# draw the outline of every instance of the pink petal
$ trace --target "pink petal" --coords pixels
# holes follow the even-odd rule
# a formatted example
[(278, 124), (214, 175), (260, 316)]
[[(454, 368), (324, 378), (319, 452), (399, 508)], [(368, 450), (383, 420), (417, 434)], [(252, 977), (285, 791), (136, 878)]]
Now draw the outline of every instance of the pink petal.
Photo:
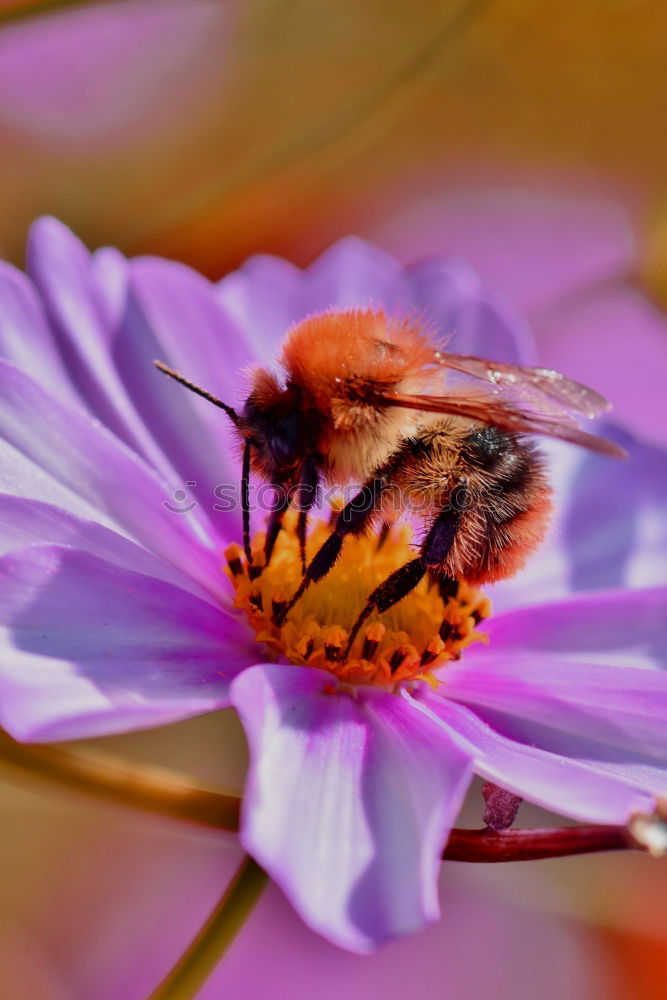
[[(494, 617), (483, 626), (490, 639), (490, 646), (485, 648), (477, 646), (468, 652), (464, 664), (457, 671), (478, 662), (501, 656), (509, 663), (514, 656), (558, 658), (565, 676), (568, 661), (595, 663), (607, 666), (634, 667), (650, 670), (663, 670), (667, 664), (667, 586), (631, 590), (614, 590), (581, 594), (568, 599), (531, 608), (520, 608)], [(654, 677), (652, 681), (661, 684), (660, 677)], [(663, 682), (667, 690), (667, 673)]]
[(19, 740), (73, 739), (163, 724), (228, 705), (229, 681), (256, 656), (248, 631), (240, 620), (170, 583), (119, 567), (92, 554), (61, 546), (33, 546), (0, 559), (0, 696), (2, 725)]
[(667, 480), (667, 451), (641, 442), (613, 425), (604, 424), (599, 431), (622, 445), (629, 453), (628, 462), (623, 466), (603, 456), (588, 454), (568, 445), (551, 442), (541, 446), (548, 452), (550, 478), (555, 490), (553, 522), (545, 544), (518, 575), (493, 587), (489, 592), (497, 610), (561, 599), (576, 591), (587, 591), (620, 587), (641, 588), (664, 583), (667, 576), (667, 519), (664, 515), (665, 484)]
[(366, 952), (385, 941), (419, 929), (438, 918), (437, 879), (441, 852), (469, 781), (469, 759), (436, 725), (414, 712), (399, 698), (377, 691), (359, 691), (357, 698), (345, 693), (327, 693), (332, 676), (310, 668), (269, 665), (250, 668), (233, 683), (231, 695), (248, 735), (251, 757), (241, 836), (245, 846), (279, 884), (307, 923), (334, 942), (353, 951)]
[(306, 303), (308, 312), (332, 308), (344, 309), (365, 306), (385, 307), (389, 312), (401, 304), (407, 307), (409, 293), (405, 271), (398, 261), (388, 253), (356, 237), (346, 237), (333, 245), (320, 256), (307, 270)]
[(88, 552), (118, 566), (175, 584), (218, 607), (222, 603), (171, 564), (166, 562), (122, 535), (92, 520), (84, 519), (53, 505), (7, 494), (0, 494), (0, 556), (27, 546), (46, 543), (67, 546)]
[(24, 274), (5, 262), (0, 262), (0, 355), (46, 385), (61, 398), (72, 403), (78, 399), (57, 349), (41, 302), (32, 283)]
[(667, 672), (667, 587), (646, 590), (593, 593), (565, 601), (503, 614), (488, 623), (490, 647), (469, 649), (463, 662), (443, 670), (444, 694), (468, 706), (505, 736), (576, 760), (630, 784), (654, 792), (664, 791), (667, 780)]
[(267, 362), (278, 356), (281, 342), (287, 330), (307, 314), (305, 299), (307, 290), (305, 273), (282, 258), (265, 255), (255, 255), (248, 260), (240, 267), (217, 284), (216, 295), (223, 308), (233, 321), (245, 330), (252, 345), (255, 357)]
[(110, 247), (91, 255), (69, 230), (55, 219), (42, 218), (32, 226), (28, 265), (40, 291), (50, 326), (50, 335), (66, 363), (82, 405), (171, 482), (198, 505), (198, 516), (228, 533), (238, 527), (238, 518), (217, 506), (216, 489), (224, 486), (226, 494), (237, 490), (239, 473), (230, 448), (229, 421), (220, 411), (166, 380), (154, 367), (156, 357), (186, 371), (192, 378), (228, 399), (240, 384), (240, 368), (251, 360), (248, 349), (215, 299), (213, 286), (190, 269), (168, 261), (145, 259), (129, 262)]
[(152, 361), (156, 358), (177, 369), (189, 379), (236, 408), (242, 406), (246, 393), (245, 369), (255, 360), (245, 329), (233, 321), (217, 300), (214, 286), (190, 268), (175, 262), (146, 257), (131, 261), (131, 299), (125, 324), (116, 341), (116, 362), (122, 370), (131, 395), (142, 400), (141, 411), (152, 431), (185, 477), (202, 481), (211, 477), (211, 505), (215, 483), (237, 481), (239, 474), (236, 439), (229, 420), (222, 411), (155, 372)]
[(252, 258), (239, 270), (224, 279), (218, 286), (218, 296), (226, 311), (250, 333), (258, 357), (269, 360), (278, 356), (282, 339), (288, 328), (310, 314), (333, 308), (381, 307), (391, 314), (417, 316), (433, 329), (435, 337), (448, 342), (452, 350), (462, 353), (477, 352), (504, 360), (529, 362), (533, 360), (534, 344), (525, 322), (513, 309), (483, 286), (475, 272), (456, 257), (427, 261), (406, 269), (390, 254), (356, 237), (346, 237), (336, 243), (302, 272), (280, 259), (264, 255)]
[[(66, 407), (20, 371), (0, 360), (0, 453), (7, 457), (7, 464), (3, 459), (0, 480), (4, 492), (14, 492), (39, 500), (48, 499), (85, 517), (91, 516), (131, 537), (158, 555), (187, 572), (215, 593), (224, 592), (218, 554), (211, 539), (204, 534), (196, 510), (188, 514), (174, 513), (165, 506), (174, 491), (116, 438), (81, 412)], [(73, 493), (76, 497), (71, 508), (69, 500)]]
[(475, 355), (508, 362), (528, 364), (536, 362), (534, 339), (525, 319), (485, 285), (470, 265), (457, 258), (435, 257), (411, 266), (408, 270), (412, 297), (450, 350), (457, 353)]
[(109, 329), (116, 329), (123, 319), (126, 304), (129, 267), (129, 262), (120, 251), (111, 247), (103, 247), (90, 255), (90, 278), (103, 324)]
[(28, 271), (41, 296), (57, 351), (63, 359), (82, 403), (124, 441), (159, 467), (164, 469), (164, 460), (136, 411), (135, 404), (128, 394), (112, 360), (111, 341), (115, 328), (104, 321), (104, 310), (100, 305), (89, 252), (67, 227), (54, 218), (42, 217), (31, 227), (28, 251)]
[[(506, 738), (468, 708), (429, 690), (423, 690), (416, 698), (404, 693), (405, 698), (418, 705), (433, 718), (439, 720), (453, 739), (459, 738), (463, 749), (473, 755), (475, 771), (484, 778), (543, 807), (585, 822), (609, 824), (624, 824), (637, 811), (651, 812), (654, 804), (654, 797), (640, 792), (633, 784), (612, 776), (602, 767), (572, 759)], [(660, 782), (655, 781), (653, 791), (667, 790), (667, 772)]]
[(567, 601), (507, 613), (488, 623), (490, 647), (468, 649), (465, 660), (442, 671), (444, 695), (468, 707), (505, 737), (558, 754), (652, 793), (664, 792), (667, 782), (667, 619), (667, 587), (641, 591), (621, 591), (591, 594)]

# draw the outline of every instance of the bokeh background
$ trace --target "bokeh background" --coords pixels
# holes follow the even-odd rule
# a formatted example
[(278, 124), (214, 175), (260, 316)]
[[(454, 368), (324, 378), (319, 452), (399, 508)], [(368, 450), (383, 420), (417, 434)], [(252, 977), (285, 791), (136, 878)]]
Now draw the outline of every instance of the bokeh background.
[[(0, 2), (0, 255), (21, 265), (28, 226), (35, 216), (51, 212), (73, 227), (91, 247), (112, 243), (128, 254), (155, 253), (186, 261), (215, 279), (256, 252), (280, 253), (303, 265), (346, 232), (372, 239), (406, 261), (435, 251), (465, 257), (504, 296), (524, 311), (537, 337), (543, 360), (593, 384), (612, 398), (619, 420), (653, 443), (667, 444), (667, 138), (667, 7), (662, 0), (584, 0), (562, 5), (533, 0), (151, 0), (62, 3)], [(667, 869), (643, 857), (612, 855), (518, 865), (443, 867), (444, 922), (425, 934), (364, 960), (338, 951), (304, 929), (276, 890), (268, 892), (202, 997), (322, 998), (349, 996), (394, 1000), (407, 995), (470, 1000), (486, 995), (515, 1000), (663, 1000), (667, 978)], [(234, 841), (74, 796), (0, 766), (0, 1000), (143, 1000), (203, 920), (237, 861)], [(154, 732), (97, 741), (108, 751), (190, 772), (201, 779), (239, 788), (245, 762), (243, 737), (229, 712)], [(479, 823), (479, 799), (471, 797), (463, 821)], [(523, 823), (550, 821), (526, 808)]]

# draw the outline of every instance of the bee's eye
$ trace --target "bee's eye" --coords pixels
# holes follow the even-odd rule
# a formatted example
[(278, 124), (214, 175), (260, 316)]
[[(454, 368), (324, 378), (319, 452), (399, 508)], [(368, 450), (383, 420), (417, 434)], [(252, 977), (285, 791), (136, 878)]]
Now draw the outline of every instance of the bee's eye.
[(273, 458), (277, 465), (293, 462), (297, 455), (297, 442), (298, 438), (296, 413), (292, 413), (286, 417), (282, 418), (271, 430), (268, 436), (268, 442)]
[(274, 434), (269, 439), (269, 444), (272, 455), (277, 464), (284, 464), (290, 461), (294, 456), (294, 448), (293, 444), (279, 434)]

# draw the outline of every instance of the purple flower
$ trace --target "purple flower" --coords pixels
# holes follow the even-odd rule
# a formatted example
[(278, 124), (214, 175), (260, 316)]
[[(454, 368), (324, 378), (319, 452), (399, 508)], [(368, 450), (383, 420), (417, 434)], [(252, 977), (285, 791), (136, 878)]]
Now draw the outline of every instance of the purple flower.
[(627, 467), (551, 443), (557, 517), (546, 545), (517, 578), (493, 587), (495, 618), (482, 624), (490, 642), (466, 647), (461, 660), (436, 670), (440, 685), (412, 681), (393, 692), (371, 685), (337, 687), (332, 671), (271, 658), (232, 605), (231, 587), (220, 567), (222, 551), (240, 535), (240, 513), (220, 501), (220, 484), (237, 482), (239, 466), (223, 414), (155, 373), (151, 359), (159, 357), (234, 406), (244, 398), (239, 372), (255, 358), (270, 364), (289, 325), (318, 310), (373, 304), (394, 311), (420, 310), (441, 330), (454, 331), (454, 349), (514, 361), (532, 361), (532, 338), (519, 319), (460, 261), (436, 259), (405, 268), (384, 253), (355, 239), (341, 241), (303, 273), (282, 260), (259, 256), (215, 286), (179, 264), (147, 258), (128, 261), (109, 248), (91, 256), (60, 223), (43, 218), (31, 232), (27, 277), (5, 265), (0, 274), (0, 414), (2, 489), (0, 499), (1, 587), (0, 722), (21, 740), (73, 739), (161, 724), (232, 704), (244, 724), (251, 750), (241, 834), (244, 847), (263, 865), (312, 927), (343, 947), (362, 952), (438, 919), (436, 883), (440, 855), (473, 772), (561, 814), (589, 822), (624, 823), (667, 791), (667, 685), (663, 672), (667, 644), (667, 520), (664, 515), (665, 454), (617, 429), (607, 428), (632, 454)]

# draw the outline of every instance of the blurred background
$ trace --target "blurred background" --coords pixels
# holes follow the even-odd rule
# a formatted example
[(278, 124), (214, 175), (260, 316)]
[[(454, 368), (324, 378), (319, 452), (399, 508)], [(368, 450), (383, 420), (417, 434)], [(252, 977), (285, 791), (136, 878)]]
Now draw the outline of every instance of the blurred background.
[[(35, 216), (51, 212), (73, 227), (91, 247), (112, 243), (128, 254), (155, 253), (186, 261), (215, 279), (255, 252), (279, 253), (302, 265), (350, 231), (374, 241), (407, 261), (435, 251), (464, 257), (531, 321), (545, 362), (591, 383), (613, 399), (618, 417), (645, 439), (666, 444), (667, 306), (667, 7), (662, 0), (582, 0), (548, 5), (538, 0), (138, 0), (0, 2), (0, 255), (21, 265), (28, 226)], [(365, 960), (341, 953), (305, 930), (276, 891), (270, 890), (202, 996), (338, 997), (344, 989), (362, 997), (507, 998), (663, 1000), (667, 978), (667, 875), (663, 866), (638, 856), (612, 856), (504, 866), (443, 866), (445, 917), (439, 927)], [(3, 822), (0, 859), (0, 1000), (142, 1000), (203, 920), (237, 860), (234, 842), (28, 782), (0, 769)], [(243, 737), (227, 713), (153, 732), (98, 741), (115, 753), (191, 771), (201, 779), (240, 787), (244, 763)], [(476, 826), (481, 809), (473, 797), (465, 819)], [(550, 820), (525, 810), (526, 823)]]

